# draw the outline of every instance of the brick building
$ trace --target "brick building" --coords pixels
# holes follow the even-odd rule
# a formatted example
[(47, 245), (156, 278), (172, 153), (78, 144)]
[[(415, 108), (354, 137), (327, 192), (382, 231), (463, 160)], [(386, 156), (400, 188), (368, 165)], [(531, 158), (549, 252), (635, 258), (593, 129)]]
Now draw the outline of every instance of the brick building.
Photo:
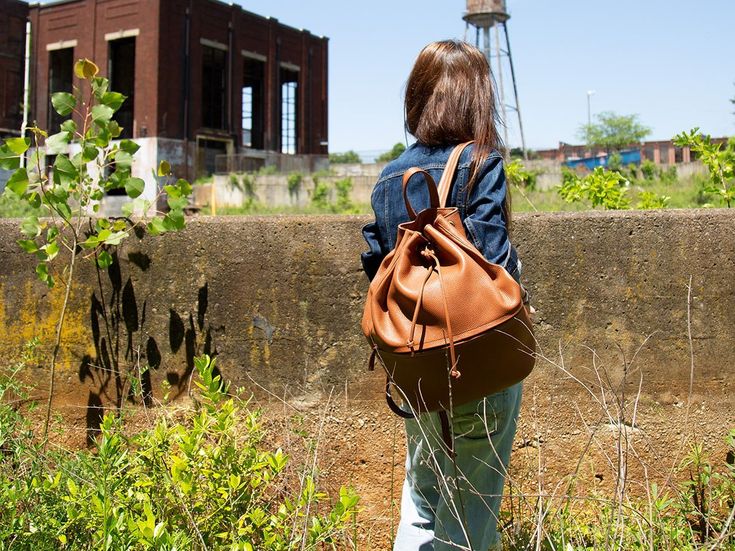
[(191, 178), (213, 171), (223, 156), (246, 161), (251, 169), (284, 157), (311, 163), (327, 156), (327, 87), (328, 39), (243, 10), (240, 6), (212, 0), (67, 0), (30, 7), (30, 17), (34, 44), (32, 78), (32, 118), (53, 128), (59, 122), (50, 105), (50, 93), (70, 90), (77, 82), (73, 72), (74, 60), (85, 57), (93, 60), (111, 80), (111, 88), (129, 97), (114, 117), (124, 128), (123, 136), (135, 139), (141, 145), (133, 171), (146, 180), (146, 196), (156, 193), (150, 170), (161, 158), (170, 161), (176, 173)]
[[(627, 149), (632, 148), (640, 150), (642, 160), (648, 160), (657, 164), (670, 165), (692, 162), (696, 160), (689, 147), (678, 147), (670, 140), (661, 140), (659, 141), (649, 141), (630, 145)], [(591, 148), (585, 145), (576, 145), (560, 142), (559, 147), (555, 149), (539, 150), (533, 153), (537, 158), (562, 162), (588, 157), (593, 157), (608, 153), (604, 148), (595, 147)], [(713, 143), (726, 143), (728, 138), (713, 138)]]
[(19, 135), (22, 121), (23, 84), (26, 22), (28, 14), (28, 4), (17, 0), (0, 0), (0, 137)]

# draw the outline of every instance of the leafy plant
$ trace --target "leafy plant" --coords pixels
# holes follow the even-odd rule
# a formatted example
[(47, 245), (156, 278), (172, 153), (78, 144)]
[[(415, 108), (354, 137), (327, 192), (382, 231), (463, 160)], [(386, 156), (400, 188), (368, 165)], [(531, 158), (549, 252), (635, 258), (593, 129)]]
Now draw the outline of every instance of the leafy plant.
[(596, 167), (594, 171), (583, 177), (568, 169), (563, 171), (563, 181), (558, 191), (562, 198), (568, 202), (574, 202), (589, 201), (593, 208), (600, 206), (606, 209), (618, 210), (630, 208), (630, 204), (626, 194), (629, 184), (628, 180), (618, 172), (608, 171), (601, 167)]
[(657, 167), (655, 163), (648, 159), (641, 161), (640, 170), (644, 178), (649, 181), (653, 181), (656, 176), (657, 172)]
[(671, 198), (667, 196), (658, 195), (650, 191), (642, 191), (638, 197), (638, 201), (636, 208), (644, 210), (655, 209), (661, 209), (666, 208)]
[(353, 183), (351, 178), (348, 177), (343, 179), (338, 180), (334, 183), (337, 197), (337, 201), (336, 205), (337, 211), (346, 211), (352, 209), (354, 205), (350, 197), (351, 192), (353, 187)]
[[(78, 256), (95, 259), (101, 269), (109, 268), (113, 260), (110, 251), (137, 229), (142, 229), (153, 235), (184, 228), (183, 208), (187, 205), (191, 187), (184, 179), (164, 185), (157, 195), (166, 194), (169, 212), (146, 218), (159, 197), (151, 201), (142, 198), (145, 181), (131, 174), (133, 158), (139, 147), (133, 140), (118, 140), (122, 130), (112, 117), (125, 101), (125, 95), (108, 90), (109, 80), (98, 76), (99, 68), (91, 61), (83, 58), (74, 64), (74, 73), (83, 82), (82, 89), (51, 94), (52, 107), (61, 115), (73, 117), (61, 123), (59, 132), (51, 135), (36, 126), (29, 128), (33, 138), (33, 150), (29, 137), (9, 138), (0, 148), (0, 168), (14, 171), (7, 183), (4, 194), (12, 194), (32, 210), (21, 223), (21, 231), (25, 238), (17, 241), (20, 247), (37, 258), (36, 275), (51, 288), (56, 284), (49, 266), (65, 251), (64, 281), (65, 294), (56, 328), (56, 336), (50, 367), (50, 382), (44, 436), (47, 435), (54, 387), (56, 362), (61, 344), (61, 335)], [(126, 217), (113, 220), (98, 218), (85, 224), (87, 215), (97, 213), (105, 192), (121, 188), (132, 201), (122, 207)], [(171, 168), (167, 161), (161, 161), (156, 176), (164, 181), (170, 180)], [(56, 153), (53, 166), (45, 166), (46, 153)], [(130, 218), (134, 212), (142, 216), (136, 220)]]
[(541, 171), (533, 170), (527, 170), (522, 162), (518, 159), (515, 159), (510, 162), (505, 164), (505, 171), (507, 179), (511, 184), (527, 190), (532, 191), (536, 189), (537, 182), (537, 178)]
[(293, 172), (288, 175), (287, 180), (287, 185), (290, 197), (298, 194), (300, 190), (302, 184), (303, 178), (303, 174), (299, 172)]
[(329, 204), (329, 188), (328, 184), (315, 176), (313, 176), (314, 186), (311, 197), (311, 203), (318, 208), (327, 208)]
[(712, 143), (711, 136), (700, 134), (697, 127), (688, 132), (683, 132), (674, 138), (674, 144), (680, 147), (689, 147), (708, 169), (710, 177), (708, 184), (704, 187), (703, 191), (717, 196), (729, 208), (735, 200), (735, 138), (731, 138), (723, 148), (720, 143)]
[[(18, 434), (21, 445), (7, 448), (0, 458), (0, 548), (46, 550), (65, 549), (193, 549), (267, 551), (345, 548), (345, 527), (355, 518), (359, 497), (349, 488), (341, 488), (337, 501), (331, 507), (325, 503), (327, 496), (317, 488), (310, 470), (306, 471), (294, 487), (284, 476), (290, 460), (280, 449), (270, 451), (263, 448), (264, 431), (260, 424), (258, 412), (247, 409), (247, 403), (229, 393), (229, 388), (217, 372), (214, 360), (206, 355), (194, 358), (197, 372), (195, 408), (177, 421), (161, 417), (153, 427), (130, 436), (119, 418), (107, 414), (102, 423), (96, 451), (73, 452), (61, 451), (47, 455), (33, 445), (31, 435)], [(0, 418), (14, 414), (11, 405), (0, 403)], [(0, 378), (0, 397), (13, 387)]]
[(398, 142), (388, 151), (384, 153), (377, 157), (376, 162), (388, 162), (393, 160), (397, 158), (406, 150), (406, 146), (402, 143)]

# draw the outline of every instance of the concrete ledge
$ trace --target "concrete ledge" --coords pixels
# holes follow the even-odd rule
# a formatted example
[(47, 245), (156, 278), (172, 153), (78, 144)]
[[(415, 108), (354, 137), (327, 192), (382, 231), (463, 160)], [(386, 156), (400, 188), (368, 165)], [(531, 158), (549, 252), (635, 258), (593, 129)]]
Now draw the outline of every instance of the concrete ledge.
[[(101, 407), (126, 400), (110, 372), (115, 362), (105, 350), (111, 340), (119, 353), (119, 366), (151, 364), (152, 368), (143, 383), (157, 398), (163, 395), (162, 381), (173, 385), (173, 395), (186, 393), (194, 355), (206, 351), (217, 355), (221, 371), (238, 385), (275, 394), (303, 406), (317, 403), (333, 388), (345, 390), (352, 400), (367, 400), (382, 409), (382, 376), (365, 370), (368, 351), (359, 327), (367, 281), (360, 268), (359, 254), (365, 248), (359, 231), (367, 217), (314, 216), (310, 217), (264, 217), (192, 218), (185, 231), (157, 238), (131, 239), (121, 248), (119, 268), (99, 277), (90, 262), (82, 263), (73, 292), (60, 368), (58, 406), (81, 420), (85, 406)], [(732, 405), (735, 339), (735, 212), (717, 210), (519, 215), (514, 222), (513, 238), (524, 264), (524, 278), (537, 309), (536, 331), (544, 357), (528, 383), (549, 398), (545, 412), (552, 416), (559, 400), (578, 403), (587, 394), (574, 377), (594, 382), (593, 364), (602, 368), (613, 383), (627, 377), (629, 388), (636, 390), (641, 373), (645, 379), (644, 396), (650, 403), (677, 404), (688, 393), (691, 362), (688, 332), (690, 324), (696, 396), (719, 410), (717, 423), (710, 427), (715, 434), (734, 424)], [(0, 352), (7, 361), (30, 337), (39, 336), (50, 351), (56, 312), (62, 300), (61, 286), (51, 291), (35, 280), (33, 259), (17, 247), (18, 220), (0, 220)], [(32, 377), (43, 382), (46, 376), (40, 369)], [(103, 311), (114, 330), (108, 336)], [(691, 305), (687, 306), (691, 278)]]

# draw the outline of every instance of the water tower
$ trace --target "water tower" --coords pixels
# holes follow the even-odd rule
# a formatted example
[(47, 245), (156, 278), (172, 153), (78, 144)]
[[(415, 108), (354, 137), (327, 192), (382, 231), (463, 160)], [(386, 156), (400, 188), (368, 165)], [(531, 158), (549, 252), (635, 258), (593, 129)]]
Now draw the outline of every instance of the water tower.
[[(467, 24), (466, 31), (472, 26), (476, 28), (475, 45), (484, 52), (495, 80), (495, 87), (503, 125), (505, 146), (509, 148), (508, 133), (508, 110), (517, 112), (522, 151), (526, 159), (527, 154), (519, 104), (517, 87), (507, 27), (507, 22), (510, 17), (507, 11), (505, 0), (467, 0), (467, 10), (463, 17)], [(513, 103), (509, 103), (504, 81), (504, 65), (509, 67), (513, 90), (512, 99)], [(494, 45), (491, 39), (491, 30), (494, 30)], [(465, 32), (465, 40), (468, 40)]]

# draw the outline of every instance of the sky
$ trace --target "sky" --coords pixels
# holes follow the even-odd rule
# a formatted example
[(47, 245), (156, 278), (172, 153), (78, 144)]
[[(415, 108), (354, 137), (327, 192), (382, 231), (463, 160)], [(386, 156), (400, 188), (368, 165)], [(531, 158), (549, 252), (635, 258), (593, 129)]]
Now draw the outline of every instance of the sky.
[[(559, 0), (508, 0), (508, 26), (527, 146), (534, 149), (555, 148), (559, 142), (578, 143), (578, 128), (587, 121), (587, 90), (595, 90), (590, 99), (592, 115), (604, 111), (638, 115), (641, 122), (653, 130), (649, 139), (669, 139), (679, 132), (697, 126), (713, 136), (735, 135), (735, 107), (728, 99), (735, 97), (735, 0)], [(465, 37), (464, 0), (373, 0), (360, 2), (329, 0), (237, 0), (245, 9), (329, 38), (329, 151), (355, 150), (369, 155), (405, 141), (402, 100), (405, 82), (419, 50), (433, 40)], [(509, 145), (521, 145), (517, 125), (509, 116)], [(475, 40), (473, 30), (467, 39)]]

